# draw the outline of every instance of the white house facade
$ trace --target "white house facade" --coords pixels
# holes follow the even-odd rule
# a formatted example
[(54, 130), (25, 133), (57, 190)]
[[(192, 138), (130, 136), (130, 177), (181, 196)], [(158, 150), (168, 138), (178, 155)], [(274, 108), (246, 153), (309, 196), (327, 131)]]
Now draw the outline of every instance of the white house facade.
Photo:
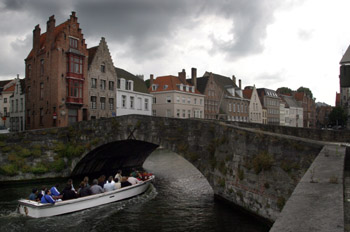
[(10, 123), (10, 131), (13, 132), (20, 132), (25, 130), (25, 106), (24, 79), (19, 79), (18, 75), (15, 81), (15, 88), (12, 96), (10, 96), (10, 119), (9, 117)]

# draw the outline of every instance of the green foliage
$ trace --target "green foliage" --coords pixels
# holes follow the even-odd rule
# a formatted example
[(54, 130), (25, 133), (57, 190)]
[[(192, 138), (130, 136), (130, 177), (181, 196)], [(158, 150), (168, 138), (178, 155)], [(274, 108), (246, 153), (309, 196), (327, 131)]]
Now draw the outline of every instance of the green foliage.
[(7, 176), (14, 176), (18, 174), (18, 167), (14, 164), (8, 164), (0, 166), (0, 173)]
[(31, 155), (35, 157), (40, 157), (42, 153), (41, 154), (41, 149), (34, 149), (33, 151), (32, 149)]
[(85, 150), (85, 148), (81, 145), (67, 144), (59, 143), (55, 145), (54, 151), (60, 155), (60, 157), (68, 157), (66, 158), (79, 157)]
[(43, 174), (48, 172), (48, 168), (45, 166), (43, 165), (45, 164), (39, 164), (34, 167), (32, 167), (30, 171), (34, 174)]
[(267, 152), (263, 152), (254, 157), (254, 158), (252, 161), (254, 170), (256, 174), (258, 174), (262, 171), (265, 171), (270, 170), (274, 162), (272, 155)]
[(189, 144), (181, 143), (177, 145), (177, 149), (179, 153), (184, 154), (188, 151), (188, 145)]
[(226, 183), (225, 184), (225, 179), (224, 178), (220, 178), (218, 181), (219, 186), (223, 188), (225, 187)]
[(148, 79), (144, 81), (146, 85), (147, 88), (150, 88), (150, 79)]
[(219, 171), (224, 175), (228, 174), (227, 173), (227, 169), (224, 161), (221, 161), (219, 164)]
[(93, 139), (91, 142), (90, 142), (92, 146), (96, 146), (99, 142), (101, 140), (98, 138)]
[(281, 163), (281, 168), (286, 172), (289, 174), (290, 174), (293, 169), (299, 170), (300, 168), (300, 167), (297, 163), (286, 160), (283, 160)]
[(341, 107), (337, 107), (333, 108), (329, 115), (329, 124), (334, 125), (346, 125), (347, 119), (347, 115), (343, 108)]
[(288, 95), (292, 95), (292, 90), (290, 88), (286, 87), (281, 87), (277, 89), (276, 92), (280, 94)]
[(19, 155), (22, 157), (27, 157), (31, 156), (31, 153), (29, 149), (23, 148), (19, 151)]
[(12, 150), (13, 149), (9, 146), (4, 146), (3, 148), (2, 146), (2, 150), (1, 148), (2, 152), (8, 153), (6, 152), (8, 152)]
[(279, 196), (281, 197), (278, 197), (277, 202), (277, 206), (280, 211), (282, 211), (283, 208), (286, 202), (285, 198), (283, 196)]
[(297, 92), (303, 92), (312, 99), (313, 99), (313, 95), (310, 89), (306, 87), (299, 87), (297, 90)]
[(50, 164), (50, 169), (55, 171), (58, 172), (62, 171), (65, 167), (65, 163), (63, 159), (60, 159), (56, 160)]
[(199, 154), (195, 152), (190, 152), (189, 151), (188, 156), (189, 161), (193, 162), (197, 160), (198, 160), (199, 156)]
[(2, 141), (0, 141), (0, 147), (5, 147), (6, 146), (6, 142)]

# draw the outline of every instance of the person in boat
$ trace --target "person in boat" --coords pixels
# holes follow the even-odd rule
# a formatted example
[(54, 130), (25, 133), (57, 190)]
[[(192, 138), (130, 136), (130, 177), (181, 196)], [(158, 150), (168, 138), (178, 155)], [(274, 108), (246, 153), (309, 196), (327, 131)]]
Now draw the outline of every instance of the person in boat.
[(73, 199), (77, 198), (77, 195), (75, 191), (73, 189), (72, 191), (72, 186), (69, 184), (68, 183), (62, 192), (62, 198), (63, 202), (65, 200)]
[(98, 179), (98, 185), (103, 189), (105, 183), (106, 183), (105, 179), (106, 179), (105, 175), (101, 175)]
[(52, 198), (50, 189), (46, 189), (45, 191), (45, 195), (43, 195), (40, 202), (43, 203), (48, 203), (55, 204), (56, 200), (55, 200)]
[(114, 179), (116, 180), (114, 181), (120, 183), (122, 179), (122, 170), (118, 170), (116, 174)]
[(72, 190), (75, 191), (76, 191), (73, 185), (73, 180), (72, 179), (68, 179), (67, 184), (68, 185), (70, 185)]
[(109, 176), (108, 181), (105, 183), (103, 188), (105, 192), (112, 191), (116, 189), (115, 187), (115, 183), (113, 179), (113, 176)]
[(59, 184), (54, 185), (56, 186), (51, 187), (50, 192), (51, 192), (51, 196), (56, 196), (56, 197), (61, 195), (62, 194), (58, 191), (59, 185)]
[(37, 196), (38, 192), (38, 191), (35, 187), (34, 189), (33, 187), (32, 192), (29, 196), (29, 200), (37, 201), (38, 199), (38, 194)]
[(128, 182), (132, 185), (138, 184), (143, 182), (137, 178), (136, 178), (132, 176), (130, 176), (129, 178), (128, 176), (127, 182)]
[(137, 178), (139, 176), (137, 170), (134, 168), (132, 168), (132, 173), (131, 171), (130, 176)]
[(99, 185), (98, 184), (98, 180), (96, 179), (94, 179), (92, 183), (92, 186), (90, 188), (92, 194), (96, 194), (105, 192), (104, 191), (103, 188)]
[(38, 197), (38, 201), (40, 201), (43, 196), (45, 195), (45, 190), (46, 192), (47, 188), (43, 186), (41, 189), (41, 190), (38, 194), (37, 199)]
[(78, 193), (80, 197), (84, 197), (92, 194), (90, 187), (87, 186), (85, 181), (82, 181), (80, 184), (80, 189), (79, 187)]
[(90, 187), (89, 181), (89, 177), (87, 176), (85, 176), (83, 180), (85, 183), (86, 187), (90, 188), (88, 187)]

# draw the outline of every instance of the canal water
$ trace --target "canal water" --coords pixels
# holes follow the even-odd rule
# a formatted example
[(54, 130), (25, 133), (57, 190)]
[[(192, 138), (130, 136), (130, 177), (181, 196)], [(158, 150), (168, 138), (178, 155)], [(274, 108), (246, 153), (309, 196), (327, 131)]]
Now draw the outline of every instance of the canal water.
[[(146, 170), (156, 175), (156, 180), (150, 189), (144, 194), (135, 198), (70, 214), (48, 218), (32, 219), (16, 214), (17, 200), (28, 196), (33, 187), (51, 186), (60, 181), (62, 187), (66, 180), (53, 180), (34, 183), (2, 185), (0, 193), (0, 231), (41, 231), (59, 232), (70, 231), (106, 231), (110, 232), (117, 231), (139, 231), (146, 232), (150, 231), (159, 232), (164, 231), (179, 232), (183, 231), (218, 232), (232, 231), (237, 232), (261, 232), (270, 230), (267, 226), (244, 214), (231, 208), (222, 202), (214, 201), (213, 193), (207, 181), (193, 166), (177, 154), (164, 150), (156, 150), (149, 157), (143, 165)], [(79, 182), (77, 179), (74, 183), (76, 188)]]

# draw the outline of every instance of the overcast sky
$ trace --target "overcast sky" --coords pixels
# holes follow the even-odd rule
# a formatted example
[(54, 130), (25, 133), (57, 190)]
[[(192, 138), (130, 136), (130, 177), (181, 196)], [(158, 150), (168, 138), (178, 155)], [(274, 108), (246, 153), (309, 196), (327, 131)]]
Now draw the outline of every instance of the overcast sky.
[(310, 88), (317, 101), (325, 102), (331, 105), (335, 105), (335, 94), (339, 89), (339, 62), (350, 43), (350, 0), (181, 0), (0, 0), (0, 79), (14, 78), (17, 73), (24, 78), (24, 60), (32, 48), (32, 32), (36, 24), (40, 24), (42, 33), (46, 31), (46, 22), (51, 15), (55, 15), (57, 25), (68, 19), (72, 11), (76, 11), (77, 16), (88, 46), (92, 47), (98, 45), (100, 38), (105, 37), (115, 65), (135, 74), (144, 74), (146, 80), (151, 73), (156, 76), (175, 75), (184, 68), (189, 76), (191, 67), (196, 67), (198, 76), (202, 76), (207, 71), (231, 77), (233, 75), (242, 80), (242, 86), (254, 85), (258, 88), (266, 87), (275, 90), (279, 87), (288, 87), (294, 90), (301, 86)]

